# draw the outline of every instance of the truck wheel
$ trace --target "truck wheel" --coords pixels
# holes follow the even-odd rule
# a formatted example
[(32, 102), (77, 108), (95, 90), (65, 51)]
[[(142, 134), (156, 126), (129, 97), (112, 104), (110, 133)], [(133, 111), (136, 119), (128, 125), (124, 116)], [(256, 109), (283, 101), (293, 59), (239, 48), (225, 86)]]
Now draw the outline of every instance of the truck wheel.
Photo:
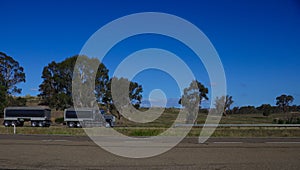
[(22, 127), (24, 126), (24, 122), (22, 120), (20, 123), (19, 121), (19, 126)]
[(37, 122), (33, 121), (32, 123), (31, 121), (31, 126), (34, 127), (38, 126), (37, 125)]
[(4, 126), (7, 127), (11, 126), (11, 122), (9, 121), (4, 121)]
[(73, 122), (68, 122), (68, 127), (73, 128), (75, 127), (75, 123)]
[(13, 126), (18, 126), (18, 125), (17, 121), (12, 121), (11, 124)]
[(113, 127), (113, 123), (112, 120), (107, 120), (107, 122), (109, 126), (109, 127)]
[(80, 122), (77, 122), (76, 125), (77, 128), (80, 128), (81, 126)]
[(44, 127), (44, 123), (41, 121), (39, 122), (38, 123), (39, 128), (40, 127)]
[(110, 124), (107, 122), (106, 121), (105, 126), (106, 128), (110, 128)]
[(114, 125), (111, 121), (109, 124), (110, 124), (110, 128), (111, 126), (113, 129)]
[(48, 122), (46, 122), (45, 127), (50, 127), (50, 123)]

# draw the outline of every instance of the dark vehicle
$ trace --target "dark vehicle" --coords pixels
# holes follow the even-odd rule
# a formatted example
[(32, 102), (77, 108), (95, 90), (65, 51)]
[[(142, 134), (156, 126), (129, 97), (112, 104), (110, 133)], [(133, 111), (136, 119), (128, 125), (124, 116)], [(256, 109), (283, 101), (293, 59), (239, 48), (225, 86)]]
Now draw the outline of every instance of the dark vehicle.
[(39, 107), (8, 107), (4, 109), (4, 120), (3, 124), (5, 127), (14, 126), (23, 126), (25, 121), (30, 121), (32, 127), (49, 127), (51, 123), (51, 111), (49, 108)]
[(102, 110), (99, 111), (99, 110), (87, 108), (76, 109), (76, 110), (73, 108), (68, 108), (70, 109), (65, 109), (64, 114), (64, 120), (68, 127), (72, 128), (75, 127), (97, 127), (104, 126), (108, 127), (108, 126), (112, 127), (114, 126), (115, 118), (113, 115), (104, 114), (106, 113)]
[(104, 110), (100, 110), (100, 112), (103, 117), (110, 127), (114, 127), (115, 123), (115, 116), (114, 116), (110, 114), (106, 114)]

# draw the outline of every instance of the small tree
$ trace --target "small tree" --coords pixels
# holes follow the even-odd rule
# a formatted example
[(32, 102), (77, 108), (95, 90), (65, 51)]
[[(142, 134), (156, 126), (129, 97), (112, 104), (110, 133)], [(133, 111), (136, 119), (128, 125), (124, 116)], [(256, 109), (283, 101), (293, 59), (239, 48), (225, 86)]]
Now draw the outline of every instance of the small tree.
[(227, 112), (230, 110), (230, 106), (235, 102), (232, 100), (232, 96), (227, 95), (225, 96), (217, 97), (215, 101), (215, 106), (217, 110), (217, 112), (222, 112), (223, 116), (227, 116)]
[(224, 112), (226, 111), (225, 104), (225, 96), (220, 96), (222, 97), (217, 97), (215, 100), (215, 105), (214, 103), (215, 107), (215, 110), (217, 114), (222, 113), (222, 115), (223, 115), (227, 116), (226, 115)]
[(2, 52), (0, 52), (0, 79), (1, 83), (0, 85), (4, 87), (7, 94), (9, 95), (16, 94), (16, 93), (19, 94), (21, 93), (22, 89), (18, 88), (16, 85), (22, 82), (25, 82), (25, 75), (23, 67), (20, 66), (18, 62), (11, 57)]
[(238, 114), (239, 112), (239, 107), (236, 106), (235, 108), (234, 106), (231, 112), (233, 114)]
[(260, 111), (261, 111), (264, 117), (265, 116), (269, 116), (270, 115), (272, 110), (272, 106), (269, 104), (262, 104), (261, 106), (256, 109)]
[(187, 123), (192, 123), (195, 121), (196, 117), (195, 112), (196, 114), (201, 106), (201, 101), (204, 99), (208, 100), (207, 93), (208, 95), (208, 90), (206, 87), (196, 80), (195, 80), (190, 83), (190, 86), (184, 89), (184, 93), (180, 99), (178, 103), (182, 105), (187, 111), (188, 112)]
[(293, 96), (284, 94), (283, 95), (276, 97), (276, 104), (285, 114), (287, 111), (289, 106), (293, 101), (294, 100)]
[(18, 84), (22, 82), (25, 82), (25, 75), (23, 67), (20, 66), (18, 62), (11, 57), (2, 52), (0, 52), (0, 114), (3, 114), (3, 110), (6, 106), (11, 105), (22, 105), (27, 101), (20, 98), (16, 98), (12, 96), (15, 94), (20, 94), (22, 89), (17, 87), (17, 83)]

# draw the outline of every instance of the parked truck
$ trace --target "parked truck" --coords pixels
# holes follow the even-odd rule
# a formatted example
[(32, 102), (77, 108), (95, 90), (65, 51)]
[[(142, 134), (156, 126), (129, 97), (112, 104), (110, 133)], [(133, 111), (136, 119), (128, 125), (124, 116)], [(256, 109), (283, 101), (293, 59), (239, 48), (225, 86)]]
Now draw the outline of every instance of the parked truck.
[(89, 108), (82, 108), (78, 109), (70, 108), (69, 109), (65, 109), (64, 114), (64, 121), (67, 126), (71, 128), (78, 127), (101, 127), (99, 126), (113, 127), (115, 122), (115, 117), (112, 115), (107, 114), (102, 110), (93, 109)]
[(41, 107), (8, 107), (4, 109), (4, 120), (3, 124), (5, 127), (14, 126), (23, 126), (25, 121), (30, 121), (32, 127), (49, 127), (51, 123), (51, 111), (49, 108)]

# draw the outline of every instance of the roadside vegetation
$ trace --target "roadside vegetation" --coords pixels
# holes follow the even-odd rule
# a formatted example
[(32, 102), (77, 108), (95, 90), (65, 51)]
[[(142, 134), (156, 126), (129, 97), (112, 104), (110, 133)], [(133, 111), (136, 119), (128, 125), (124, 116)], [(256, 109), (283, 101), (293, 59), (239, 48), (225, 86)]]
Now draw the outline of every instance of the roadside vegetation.
[[(118, 122), (118, 123), (114, 129), (121, 133), (125, 135), (132, 136), (154, 136), (164, 132), (167, 128), (172, 127), (173, 123), (176, 118), (178, 113), (178, 109), (174, 108), (169, 108), (156, 120), (150, 123), (142, 124), (138, 124), (122, 118), (122, 122)], [(300, 127), (218, 127), (213, 134), (212, 137), (300, 137)], [(57, 117), (53, 122), (52, 126), (48, 128), (30, 127), (29, 123), (23, 127), (17, 127), (17, 134), (33, 134), (60, 135), (64, 135), (87, 136), (82, 128), (69, 128), (63, 125), (63, 117)], [(286, 113), (281, 113), (273, 114), (267, 117), (261, 114), (257, 113), (250, 114), (232, 114), (222, 117), (220, 124), (272, 124), (274, 120), (280, 120), (286, 118)], [(202, 128), (198, 127), (193, 127), (188, 136), (195, 137), (199, 136)], [(0, 126), (0, 134), (13, 134), (13, 127), (6, 127)], [(199, 113), (197, 120), (197, 123), (202, 124), (204, 123), (207, 115), (207, 113)], [(300, 117), (300, 112), (295, 113), (289, 113), (288, 116)], [(54, 111), (55, 116), (61, 116), (63, 112), (59, 111)]]
[[(298, 127), (296, 128), (217, 128), (212, 135), (212, 137), (300, 137), (300, 131)], [(16, 134), (29, 135), (60, 135), (81, 136), (86, 136), (86, 134), (82, 128), (71, 128), (55, 126), (52, 126), (48, 128), (32, 127), (17, 127)], [(161, 128), (139, 127), (115, 127), (114, 129), (123, 134), (128, 136), (137, 137), (139, 136), (144, 137), (154, 136), (158, 135), (166, 130), (166, 128)], [(0, 134), (13, 134), (13, 127), (6, 127), (0, 126)], [(188, 135), (190, 137), (198, 137), (202, 129), (200, 128), (192, 128)]]

